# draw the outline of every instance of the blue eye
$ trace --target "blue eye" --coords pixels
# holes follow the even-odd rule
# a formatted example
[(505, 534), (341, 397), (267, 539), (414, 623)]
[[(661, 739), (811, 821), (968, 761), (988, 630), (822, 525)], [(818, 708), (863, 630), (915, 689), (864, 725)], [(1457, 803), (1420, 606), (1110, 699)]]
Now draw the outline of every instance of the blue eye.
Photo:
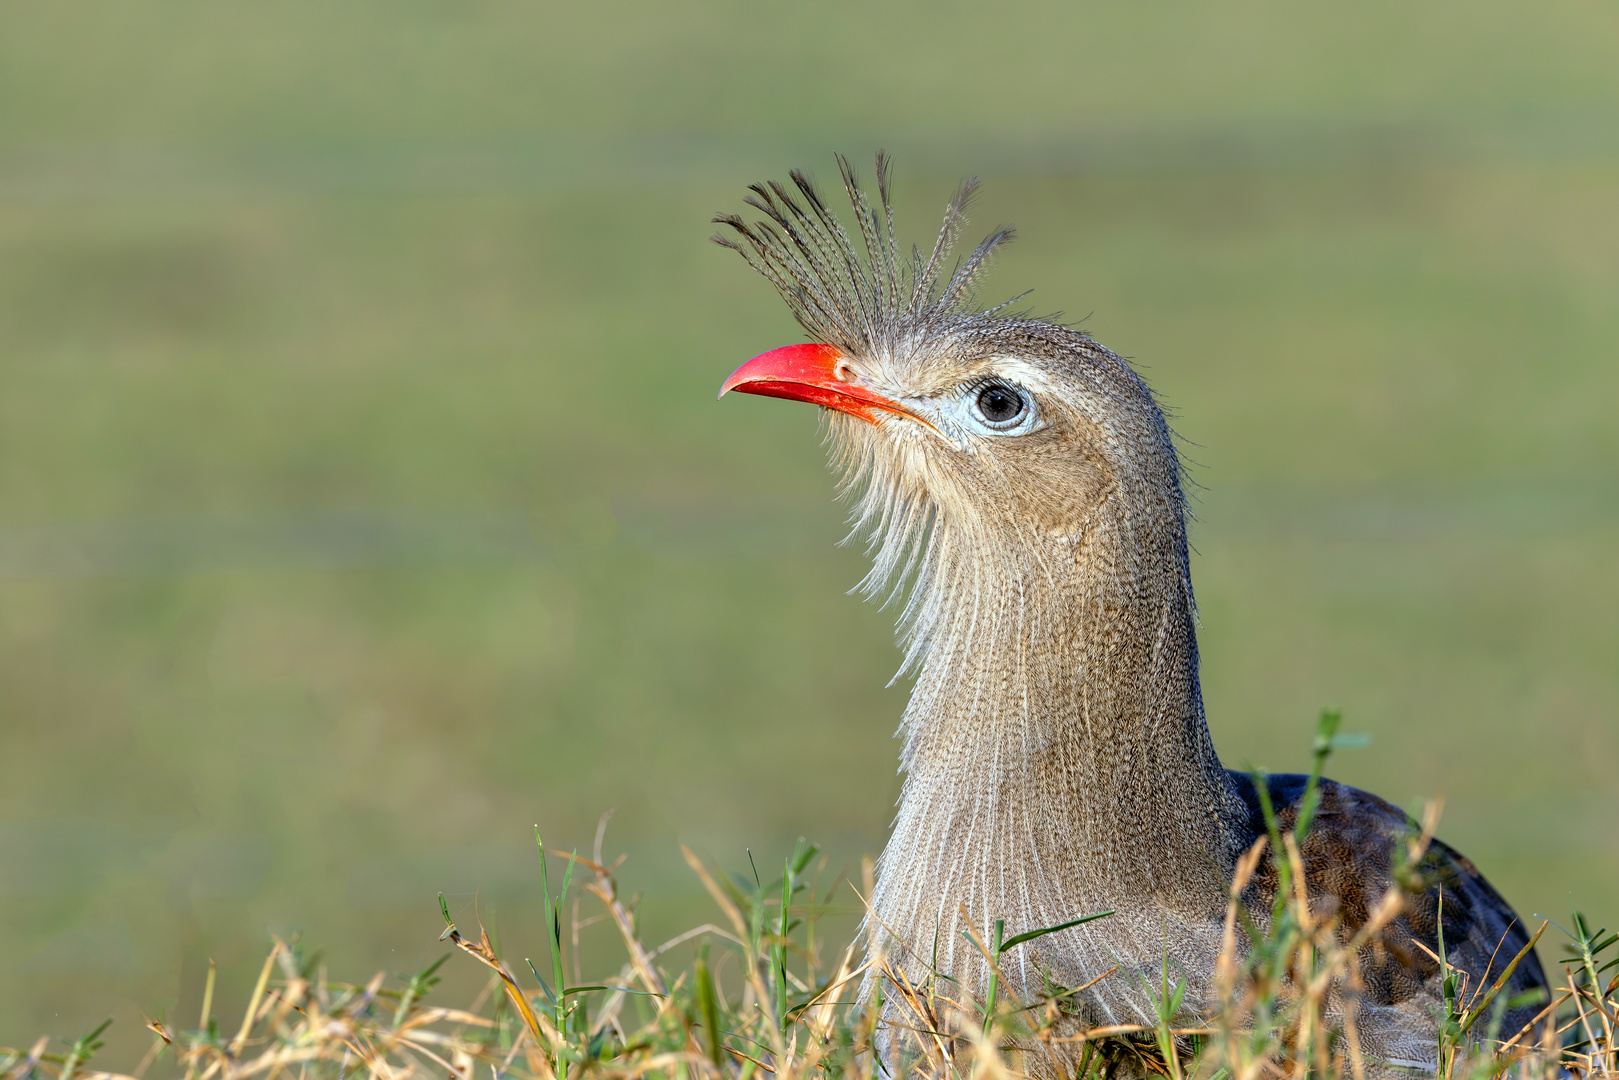
[(1028, 409), (1028, 404), (1023, 395), (1013, 388), (997, 382), (992, 382), (980, 389), (976, 397), (975, 408), (979, 415), (987, 424), (997, 427), (1008, 426), (1017, 422)]

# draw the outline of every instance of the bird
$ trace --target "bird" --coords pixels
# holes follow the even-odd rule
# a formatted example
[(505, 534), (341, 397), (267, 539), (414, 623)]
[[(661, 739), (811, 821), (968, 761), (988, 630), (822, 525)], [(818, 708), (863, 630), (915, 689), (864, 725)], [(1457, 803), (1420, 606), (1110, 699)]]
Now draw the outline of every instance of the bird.
[[(977, 300), (982, 273), (1014, 231), (998, 227), (962, 257), (956, 251), (976, 179), (957, 187), (930, 250), (901, 249), (895, 234), (890, 159), (877, 155), (874, 204), (845, 156), (835, 158), (848, 209), (836, 211), (805, 171), (749, 187), (748, 211), (716, 215), (716, 242), (740, 254), (779, 294), (810, 340), (769, 350), (739, 366), (720, 389), (819, 405), (838, 488), (872, 563), (858, 591), (896, 605), (902, 676), (914, 682), (900, 723), (902, 794), (868, 902), (867, 946), (918, 986), (933, 972), (982, 1002), (990, 967), (964, 931), (1003, 921), (1008, 936), (1106, 911), (1105, 916), (1016, 946), (1000, 962), (1001, 993), (1032, 998), (1045, 985), (1088, 988), (1073, 1001), (1077, 1024), (1154, 1024), (1153, 988), (1167, 969), (1186, 987), (1180, 1011), (1191, 1018), (1216, 1007), (1215, 973), (1236, 865), (1266, 833), (1265, 798), (1285, 829), (1293, 827), (1309, 784), (1305, 777), (1228, 771), (1214, 749), (1200, 688), (1197, 618), (1188, 557), (1186, 475), (1172, 432), (1152, 391), (1128, 362), (1075, 327)], [(1492, 981), (1529, 940), (1522, 921), (1465, 856), (1436, 840), (1429, 851), (1426, 881), (1363, 957), (1356, 1026), (1371, 1076), (1435, 1070), (1443, 995), (1438, 922), (1449, 962), (1477, 981)], [(1398, 882), (1398, 847), (1409, 834), (1409, 816), (1380, 797), (1322, 778), (1302, 857), (1311, 904), (1335, 912), (1347, 935)], [(1253, 920), (1267, 919), (1276, 879), (1258, 873), (1240, 897)], [(1545, 977), (1532, 949), (1512, 974), (1508, 994), (1546, 988)], [(1508, 1032), (1532, 1020), (1539, 1006), (1518, 1004), (1504, 1019)]]

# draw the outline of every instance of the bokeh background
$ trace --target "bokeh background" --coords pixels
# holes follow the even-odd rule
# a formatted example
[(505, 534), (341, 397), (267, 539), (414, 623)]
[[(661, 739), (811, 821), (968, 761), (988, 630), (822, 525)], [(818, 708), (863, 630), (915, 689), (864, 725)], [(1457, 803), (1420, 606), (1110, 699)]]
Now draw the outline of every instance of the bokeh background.
[[(221, 964), (221, 1007), (238, 1008), (273, 930), (324, 948), (334, 977), (408, 971), (440, 953), (435, 894), (495, 925), (510, 956), (540, 955), (534, 823), (559, 847), (587, 846), (602, 810), (650, 933), (704, 915), (677, 841), (735, 867), (777, 859), (800, 833), (828, 845), (837, 869), (880, 847), (897, 792), (891, 616), (846, 595), (863, 559), (844, 548), (810, 408), (713, 394), (737, 362), (800, 336), (767, 286), (708, 241), (710, 213), (737, 208), (744, 183), (886, 146), (896, 154), (901, 231), (925, 241), (956, 178), (986, 178), (974, 224), (1021, 226), (988, 288), (1063, 313), (1139, 364), (1175, 414), (1200, 486), (1194, 535), (1209, 717), (1228, 763), (1301, 768), (1318, 708), (1335, 704), (1373, 743), (1334, 762), (1336, 775), (1408, 804), (1447, 795), (1444, 830), (1524, 912), (1619, 914), (1619, 12), (1609, 3), (1258, 4), (519, 3), (478, 0), (115, 4), (44, 0), (0, 7), (0, 1044), (76, 1034), (110, 1015), (120, 1060), (145, 1046), (141, 1012), (192, 1025), (209, 957)], [(452, 961), (447, 996), (483, 981)]]

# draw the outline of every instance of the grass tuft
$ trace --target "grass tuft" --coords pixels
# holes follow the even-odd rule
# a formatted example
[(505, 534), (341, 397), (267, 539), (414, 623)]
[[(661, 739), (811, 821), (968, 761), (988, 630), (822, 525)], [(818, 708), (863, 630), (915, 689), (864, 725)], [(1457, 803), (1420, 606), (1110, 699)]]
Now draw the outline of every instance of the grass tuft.
[[(471, 937), (454, 925), (442, 896), (443, 940), (491, 972), (485, 990), (465, 1009), (428, 1003), (448, 953), (392, 988), (382, 972), (363, 984), (331, 982), (317, 956), (304, 956), (297, 941), (274, 940), (239, 1026), (228, 1040), (212, 1008), (215, 973), (211, 963), (198, 1029), (180, 1033), (151, 1020), (152, 1048), (129, 1073), (87, 1070), (110, 1020), (55, 1053), (45, 1037), (26, 1050), (0, 1048), (0, 1072), (6, 1080), (140, 1080), (157, 1073), (189, 1080), (396, 1080), (448, 1076), (457, 1080), (639, 1080), (877, 1080), (893, 1070), (921, 1077), (998, 1080), (1035, 1075), (1091, 1080), (1146, 1074), (1181, 1080), (1364, 1080), (1368, 1071), (1356, 1035), (1353, 1009), (1329, 1016), (1329, 990), (1358, 986), (1357, 952), (1403, 911), (1404, 891), (1396, 884), (1353, 936), (1308, 905), (1299, 845), (1314, 803), (1307, 795), (1297, 828), (1284, 833), (1267, 805), (1268, 832), (1242, 857), (1231, 885), (1217, 979), (1219, 1010), (1191, 1026), (1180, 1017), (1184, 990), (1165, 964), (1160, 984), (1146, 988), (1158, 1004), (1156, 1023), (1072, 1031), (1065, 1005), (1084, 988), (1047, 987), (1034, 1001), (1007, 1000), (1004, 980), (992, 979), (985, 1002), (963, 998), (946, 975), (917, 986), (881, 956), (859, 962), (859, 941), (825, 962), (814, 929), (843, 882), (821, 895), (810, 869), (820, 852), (801, 838), (775, 882), (751, 873), (728, 877), (683, 848), (687, 862), (715, 902), (720, 918), (653, 947), (641, 939), (598, 840), (593, 859), (569, 853), (559, 890), (553, 895), (543, 842), (540, 847), (551, 978), (526, 961), (532, 985), (517, 977), (482, 927)], [(1619, 1070), (1619, 935), (1576, 914), (1566, 936), (1562, 986), (1540, 1014), (1555, 1021), (1502, 1032), (1502, 1016), (1527, 1003), (1502, 997), (1511, 972), (1552, 925), (1545, 921), (1493, 985), (1470, 987), (1439, 950), (1446, 995), (1435, 1047), (1441, 1080), (1614, 1077)], [(566, 902), (574, 891), (591, 896), (619, 932), (625, 959), (595, 983), (566, 984), (568, 941), (578, 941), (579, 904), (572, 905), (575, 934), (563, 934)], [(1003, 920), (966, 934), (992, 967), (1014, 945), (1111, 913), (1101, 912), (1058, 926), (1007, 935)], [(1267, 929), (1255, 930), (1238, 898), (1266, 859), (1282, 885)], [(1398, 855), (1410, 878), (1432, 842), (1440, 807), (1430, 803)], [(878, 1061), (885, 1023), (921, 1033), (904, 1061)], [(1311, 792), (1338, 737), (1336, 713), (1324, 713), (1316, 744)], [(876, 972), (874, 1001), (858, 1001), (859, 986)], [(690, 967), (675, 963), (690, 944)]]

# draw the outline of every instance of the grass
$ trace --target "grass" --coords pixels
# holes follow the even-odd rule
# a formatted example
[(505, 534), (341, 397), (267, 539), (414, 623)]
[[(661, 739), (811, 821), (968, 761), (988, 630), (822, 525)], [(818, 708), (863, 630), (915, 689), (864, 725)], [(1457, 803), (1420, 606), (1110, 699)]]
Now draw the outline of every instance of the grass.
[[(1397, 859), (1401, 877), (1352, 937), (1311, 905), (1303, 884), (1299, 839), (1309, 828), (1308, 793), (1295, 831), (1262, 837), (1241, 861), (1233, 881), (1216, 981), (1221, 1007), (1211, 1016), (1187, 1018), (1169, 965), (1156, 992), (1157, 1023), (1076, 1030), (1065, 1005), (1078, 990), (1052, 986), (1034, 1001), (1004, 1000), (992, 980), (986, 1002), (959, 999), (946, 972), (918, 986), (879, 956), (861, 958), (859, 943), (833, 949), (817, 926), (842, 892), (871, 890), (869, 860), (859, 887), (834, 874), (817, 848), (800, 841), (774, 882), (751, 872), (726, 876), (684, 848), (685, 859), (719, 916), (655, 946), (642, 939), (635, 900), (625, 900), (603, 851), (604, 816), (591, 858), (540, 851), (549, 981), (532, 959), (503, 958), (485, 927), (464, 935), (440, 897), (447, 952), (408, 978), (378, 973), (363, 984), (334, 980), (321, 956), (278, 938), (265, 959), (238, 1023), (213, 1012), (216, 972), (210, 963), (195, 1029), (149, 1019), (150, 1049), (128, 1072), (90, 1069), (107, 1023), (69, 1044), (0, 1050), (0, 1073), (8, 1080), (127, 1080), (166, 1075), (197, 1080), (444, 1076), (472, 1080), (485, 1070), (495, 1080), (667, 1077), (685, 1080), (758, 1077), (875, 1080), (880, 1076), (1011, 1078), (1033, 1074), (1091, 1080), (1144, 1073), (1179, 1080), (1363, 1080), (1367, 1073), (1353, 1026), (1359, 950), (1400, 914), (1438, 822), (1438, 807), (1430, 804)], [(1544, 922), (1491, 986), (1447, 966), (1436, 1053), (1441, 1080), (1612, 1077), (1619, 1065), (1619, 936), (1576, 916), (1563, 937), (1562, 980), (1535, 1020), (1516, 1032), (1501, 1029), (1503, 1011), (1531, 1002), (1506, 1000), (1500, 993), (1512, 969), (1548, 931)], [(578, 983), (581, 926), (606, 921), (617, 935), (624, 960), (590, 983)], [(1256, 930), (1237, 899), (1263, 859), (1270, 860), (1280, 885), (1266, 931)], [(451, 959), (488, 972), (482, 991), (464, 1008), (428, 1000)], [(1006, 936), (1000, 921), (967, 933), (993, 968), (1007, 949), (1063, 926)], [(885, 1028), (921, 1034), (881, 1065), (873, 1049)], [(564, 921), (571, 890), (588, 895), (598, 913)], [(1328, 1011), (1328, 991), (1348, 986), (1349, 1008)], [(860, 1000), (860, 986), (877, 974), (877, 1000)], [(552, 869), (563, 871), (553, 895)]]

